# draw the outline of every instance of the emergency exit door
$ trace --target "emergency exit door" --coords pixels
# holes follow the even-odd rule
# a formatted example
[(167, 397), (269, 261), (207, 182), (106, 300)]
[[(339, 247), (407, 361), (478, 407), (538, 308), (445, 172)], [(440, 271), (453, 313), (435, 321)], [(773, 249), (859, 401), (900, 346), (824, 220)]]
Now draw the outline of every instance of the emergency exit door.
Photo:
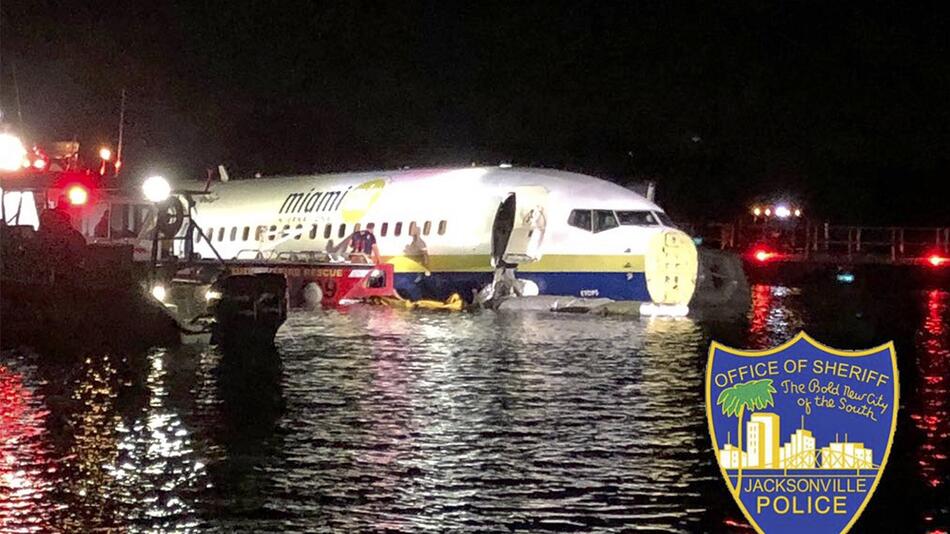
[(534, 262), (542, 258), (542, 245), (547, 222), (545, 210), (547, 201), (548, 191), (540, 186), (526, 186), (517, 188), (500, 204), (494, 221), (492, 235), (492, 265), (497, 266), (500, 260), (508, 264), (518, 264)]

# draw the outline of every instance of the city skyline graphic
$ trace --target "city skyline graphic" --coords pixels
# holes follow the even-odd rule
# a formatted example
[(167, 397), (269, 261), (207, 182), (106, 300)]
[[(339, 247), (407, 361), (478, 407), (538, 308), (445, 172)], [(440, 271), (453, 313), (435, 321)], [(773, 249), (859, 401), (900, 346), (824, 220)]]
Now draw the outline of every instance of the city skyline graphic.
[(818, 447), (818, 437), (805, 426), (805, 416), (801, 416), (799, 427), (788, 435), (788, 440), (781, 444), (781, 418), (778, 414), (769, 412), (752, 412), (745, 424), (744, 439), (740, 442), (744, 448), (732, 443), (731, 432), (727, 432), (725, 444), (720, 447), (717, 442), (717, 457), (720, 464), (725, 470), (737, 470), (740, 466), (744, 470), (794, 469), (799, 470), (863, 470), (878, 469), (880, 464), (875, 464), (873, 450), (864, 446), (864, 442), (850, 442), (846, 432), (842, 441), (839, 433), (823, 447)]

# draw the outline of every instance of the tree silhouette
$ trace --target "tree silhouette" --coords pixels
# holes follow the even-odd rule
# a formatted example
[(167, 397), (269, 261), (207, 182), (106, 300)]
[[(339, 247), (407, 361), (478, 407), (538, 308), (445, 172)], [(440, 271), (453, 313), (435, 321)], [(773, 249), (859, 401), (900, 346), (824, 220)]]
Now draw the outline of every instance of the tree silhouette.
[(773, 379), (760, 379), (734, 385), (721, 391), (717, 400), (717, 405), (721, 406), (722, 414), (726, 416), (737, 416), (738, 421), (737, 426), (739, 456), (737, 482), (733, 492), (738, 497), (741, 492), (742, 468), (742, 421), (746, 409), (762, 409), (769, 406), (774, 406), (773, 393), (777, 392), (773, 385)]

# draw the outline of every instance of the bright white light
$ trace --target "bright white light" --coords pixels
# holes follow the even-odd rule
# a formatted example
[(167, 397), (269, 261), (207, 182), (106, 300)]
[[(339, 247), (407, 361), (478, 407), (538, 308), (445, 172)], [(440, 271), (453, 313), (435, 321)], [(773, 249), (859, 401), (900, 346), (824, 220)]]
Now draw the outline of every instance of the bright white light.
[(169, 198), (171, 191), (171, 187), (167, 180), (161, 176), (152, 176), (143, 181), (142, 189), (146, 199), (152, 202), (162, 202)]
[(794, 215), (797, 217), (801, 217), (802, 213), (801, 209), (795, 209), (794, 211)]
[(70, 204), (77, 206), (83, 205), (87, 203), (89, 196), (89, 194), (85, 187), (78, 185), (74, 185), (67, 190), (67, 198)]
[(111, 160), (112, 155), (112, 151), (107, 147), (102, 147), (99, 151), (99, 155), (102, 160), (107, 161)]
[(11, 171), (19, 170), (23, 162), (27, 152), (22, 142), (17, 136), (7, 133), (0, 133), (0, 170)]
[(761, 215), (762, 212), (760, 208), (758, 207), (754, 207), (752, 211), (753, 215), (757, 217)]
[(43, 170), (46, 166), (46, 161), (42, 159), (37, 159), (33, 161), (33, 167), (38, 170)]
[(510, 168), (513, 166), (509, 163), (502, 163), (498, 166), (501, 168)]
[(214, 290), (208, 289), (205, 294), (206, 301), (220, 300), (222, 296), (221, 292)]
[(164, 286), (160, 284), (154, 285), (151, 290), (151, 293), (154, 298), (161, 302), (164, 302), (166, 295), (166, 290)]
[(791, 212), (788, 206), (780, 205), (775, 208), (775, 215), (780, 218), (786, 218), (790, 216)]
[(766, 216), (770, 216), (772, 212), (770, 208), (766, 208), (764, 211), (764, 212)]

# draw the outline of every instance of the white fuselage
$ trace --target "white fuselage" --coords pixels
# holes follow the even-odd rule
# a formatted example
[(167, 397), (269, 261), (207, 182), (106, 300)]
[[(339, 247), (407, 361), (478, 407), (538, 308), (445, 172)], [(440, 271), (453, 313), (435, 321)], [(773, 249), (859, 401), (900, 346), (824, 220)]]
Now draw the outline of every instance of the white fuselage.
[[(669, 225), (662, 209), (635, 192), (603, 180), (579, 174), (543, 169), (473, 167), (456, 169), (432, 169), (267, 178), (213, 184), (210, 194), (198, 199), (193, 216), (212, 241), (196, 240), (193, 250), (206, 258), (214, 255), (211, 244), (224, 259), (276, 258), (279, 253), (340, 251), (353, 231), (372, 223), (381, 258), (395, 265), (398, 290), (409, 296), (439, 296), (452, 291), (467, 293), (488, 281), (499, 257), (517, 265), (518, 277), (535, 281), (542, 293), (679, 303), (688, 301), (695, 283), (695, 249), (686, 236)], [(500, 207), (510, 195), (515, 195), (510, 224), (502, 225), (511, 235), (493, 250), (493, 230)], [(671, 272), (682, 279), (674, 292), (651, 277), (651, 268), (659, 278), (669, 278)], [(679, 267), (671, 266), (668, 254), (677, 249)], [(427, 251), (427, 257), (420, 254), (421, 244)], [(423, 280), (419, 273), (432, 273)]]

